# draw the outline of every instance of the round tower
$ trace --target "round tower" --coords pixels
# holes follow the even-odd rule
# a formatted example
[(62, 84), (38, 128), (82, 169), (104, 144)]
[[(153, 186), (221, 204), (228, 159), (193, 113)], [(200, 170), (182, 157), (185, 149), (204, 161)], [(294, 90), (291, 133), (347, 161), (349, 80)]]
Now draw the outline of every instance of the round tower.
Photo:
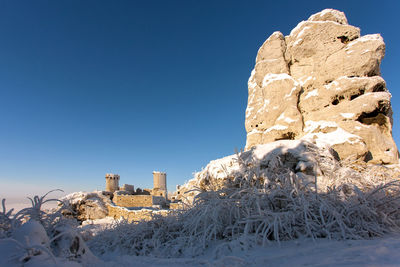
[(113, 193), (118, 190), (119, 190), (119, 182), (120, 176), (117, 174), (115, 174), (107, 173), (105, 177), (106, 181), (106, 191), (112, 192)]
[(153, 195), (164, 196), (166, 199), (167, 197), (167, 188), (166, 177), (166, 173), (164, 172), (153, 171), (153, 181), (154, 185), (153, 190)]

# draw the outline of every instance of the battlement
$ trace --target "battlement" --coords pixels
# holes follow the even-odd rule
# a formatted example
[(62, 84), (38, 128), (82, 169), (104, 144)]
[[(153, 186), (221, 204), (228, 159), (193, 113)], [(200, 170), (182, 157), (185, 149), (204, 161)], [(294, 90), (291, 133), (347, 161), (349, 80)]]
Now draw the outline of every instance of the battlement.
[(106, 179), (110, 179), (119, 180), (120, 178), (120, 176), (118, 174), (106, 173), (105, 177)]
[(106, 191), (112, 192), (112, 193), (118, 190), (119, 190), (119, 182), (120, 176), (117, 174), (108, 173), (105, 175), (106, 183)]

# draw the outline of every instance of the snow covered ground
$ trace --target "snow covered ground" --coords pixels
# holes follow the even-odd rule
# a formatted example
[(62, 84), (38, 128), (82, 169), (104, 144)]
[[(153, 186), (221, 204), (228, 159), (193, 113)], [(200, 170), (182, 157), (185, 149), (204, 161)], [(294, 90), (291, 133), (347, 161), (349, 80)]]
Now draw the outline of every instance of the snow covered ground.
[(245, 250), (237, 250), (230, 251), (227, 248), (217, 259), (215, 256), (215, 248), (210, 248), (205, 255), (195, 258), (163, 259), (147, 257), (143, 257), (112, 255), (105, 256), (103, 266), (134, 266), (138, 267), (145, 266), (210, 266), (320, 266), (400, 266), (400, 234), (397, 234), (372, 240), (351, 240), (341, 241), (319, 240), (316, 241), (308, 240), (281, 242), (280, 246), (276, 243), (272, 243), (265, 247), (258, 246)]
[[(116, 222), (111, 218), (84, 221), (81, 226), (76, 219), (62, 215), (62, 211), (44, 211), (41, 205), (52, 199), (36, 196), (32, 198), (32, 207), (24, 209), (14, 215), (7, 211), (3, 200), (3, 211), (0, 210), (0, 266), (93, 266), (97, 267), (114, 266), (278, 266), (400, 266), (400, 183), (396, 169), (371, 165), (337, 164), (333, 156), (318, 151), (322, 148), (292, 144), (294, 148), (282, 141), (278, 149), (266, 155), (257, 156), (260, 151), (255, 149), (237, 164), (228, 157), (222, 159), (228, 161), (228, 168), (239, 170), (234, 182), (216, 190), (205, 190), (197, 194), (194, 202), (190, 208), (163, 216), (154, 216), (151, 221), (144, 221), (133, 224), (121, 219)], [(311, 156), (316, 156), (315, 160), (327, 180), (336, 182), (326, 192), (304, 183), (300, 175), (302, 165), (311, 161)], [(229, 175), (229, 169), (225, 168), (225, 176), (215, 168), (208, 167), (208, 173), (222, 174), (221, 179), (226, 180)], [(71, 194), (71, 202), (82, 200), (82, 193)], [(218, 175), (204, 175), (205, 179), (214, 178)], [(269, 171), (261, 176), (261, 167)], [(387, 234), (391, 228), (397, 234)], [(369, 240), (360, 240), (372, 236), (376, 238)], [(261, 159), (269, 160), (262, 164)]]
[[(193, 258), (159, 258), (138, 256), (122, 255), (115, 253), (107, 254), (101, 257), (102, 263), (94, 264), (99, 267), (112, 266), (133, 266), (137, 267), (152, 266), (162, 266), (166, 267), (185, 266), (189, 267), (206, 266), (228, 267), (243, 266), (317, 266), (321, 267), (326, 266), (400, 266), (400, 233), (395, 234), (389, 234), (381, 238), (377, 238), (369, 240), (344, 240), (342, 241), (323, 239), (314, 240), (310, 239), (284, 241), (279, 244), (276, 242), (271, 242), (264, 247), (256, 245), (250, 248), (245, 248), (240, 245), (239, 241), (232, 243), (217, 243), (207, 249), (203, 255)], [(107, 218), (98, 220), (84, 222), (82, 226), (82, 231), (90, 231), (94, 233), (102, 229), (108, 224), (114, 221), (108, 217)]]

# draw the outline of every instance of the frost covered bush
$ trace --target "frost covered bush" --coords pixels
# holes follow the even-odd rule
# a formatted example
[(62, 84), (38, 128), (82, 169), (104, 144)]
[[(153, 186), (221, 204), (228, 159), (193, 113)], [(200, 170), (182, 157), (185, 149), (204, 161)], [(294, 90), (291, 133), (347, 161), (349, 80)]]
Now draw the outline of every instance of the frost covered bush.
[(3, 238), (7, 236), (7, 234), (10, 230), (11, 229), (13, 220), (11, 214), (12, 216), (13, 209), (7, 211), (5, 203), (6, 199), (2, 199), (2, 212), (0, 212), (0, 238)]
[(184, 211), (177, 211), (166, 217), (155, 217), (152, 221), (133, 224), (122, 222), (112, 225), (89, 241), (89, 246), (97, 255), (116, 250), (121, 254), (150, 255), (164, 257), (174, 257), (182, 255), (199, 255), (214, 242), (238, 242), (243, 246), (250, 246), (254, 244), (266, 244), (271, 241), (289, 240), (303, 237), (337, 239), (363, 239), (379, 236), (392, 231), (399, 231), (400, 221), (400, 182), (395, 179), (395, 171), (383, 166), (353, 164), (347, 163), (345, 167), (338, 165), (336, 169), (328, 174), (331, 182), (325, 191), (316, 190), (317, 186), (304, 186), (304, 182), (299, 182), (297, 175), (277, 158), (267, 176), (260, 177), (248, 164), (242, 167), (247, 168), (235, 184), (218, 190), (201, 192), (196, 196), (192, 207)]
[(15, 214), (11, 214), (13, 210), (7, 211), (5, 205), (5, 200), (2, 201), (3, 210), (0, 214), (0, 250), (1, 254), (0, 261), (0, 266), (22, 266), (26, 264), (30, 266), (81, 266), (80, 263), (89, 262), (95, 262), (96, 258), (86, 246), (76, 229), (77, 223), (63, 217), (60, 210), (46, 211), (42, 209), (43, 204), (50, 201), (60, 201), (56, 199), (45, 199), (53, 190), (41, 197), (36, 196), (30, 198), (32, 206), (21, 210)]
[(61, 214), (58, 212), (47, 212), (42, 209), (43, 204), (53, 201), (60, 201), (57, 199), (45, 199), (50, 192), (59, 191), (63, 191), (58, 189), (57, 190), (53, 190), (40, 197), (35, 195), (33, 198), (27, 197), (31, 202), (32, 206), (23, 209), (12, 215), (13, 209), (6, 211), (5, 199), (2, 199), (2, 212), (0, 212), (0, 228), (2, 233), (9, 236), (12, 231), (22, 225), (26, 222), (32, 220), (39, 222), (47, 231), (51, 231), (53, 226), (62, 218)]

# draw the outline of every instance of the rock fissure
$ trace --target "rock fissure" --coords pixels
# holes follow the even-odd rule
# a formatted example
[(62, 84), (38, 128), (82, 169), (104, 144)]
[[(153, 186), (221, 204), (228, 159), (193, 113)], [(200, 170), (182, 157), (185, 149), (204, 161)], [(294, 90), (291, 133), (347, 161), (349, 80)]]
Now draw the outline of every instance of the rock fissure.
[(304, 92), (304, 91), (303, 87), (302, 87), (299, 93), (299, 95), (297, 101), (297, 109), (299, 112), (301, 116), (301, 131), (304, 131), (305, 124), (304, 123), (304, 119), (301, 111), (300, 104), (300, 99), (302, 95)]

